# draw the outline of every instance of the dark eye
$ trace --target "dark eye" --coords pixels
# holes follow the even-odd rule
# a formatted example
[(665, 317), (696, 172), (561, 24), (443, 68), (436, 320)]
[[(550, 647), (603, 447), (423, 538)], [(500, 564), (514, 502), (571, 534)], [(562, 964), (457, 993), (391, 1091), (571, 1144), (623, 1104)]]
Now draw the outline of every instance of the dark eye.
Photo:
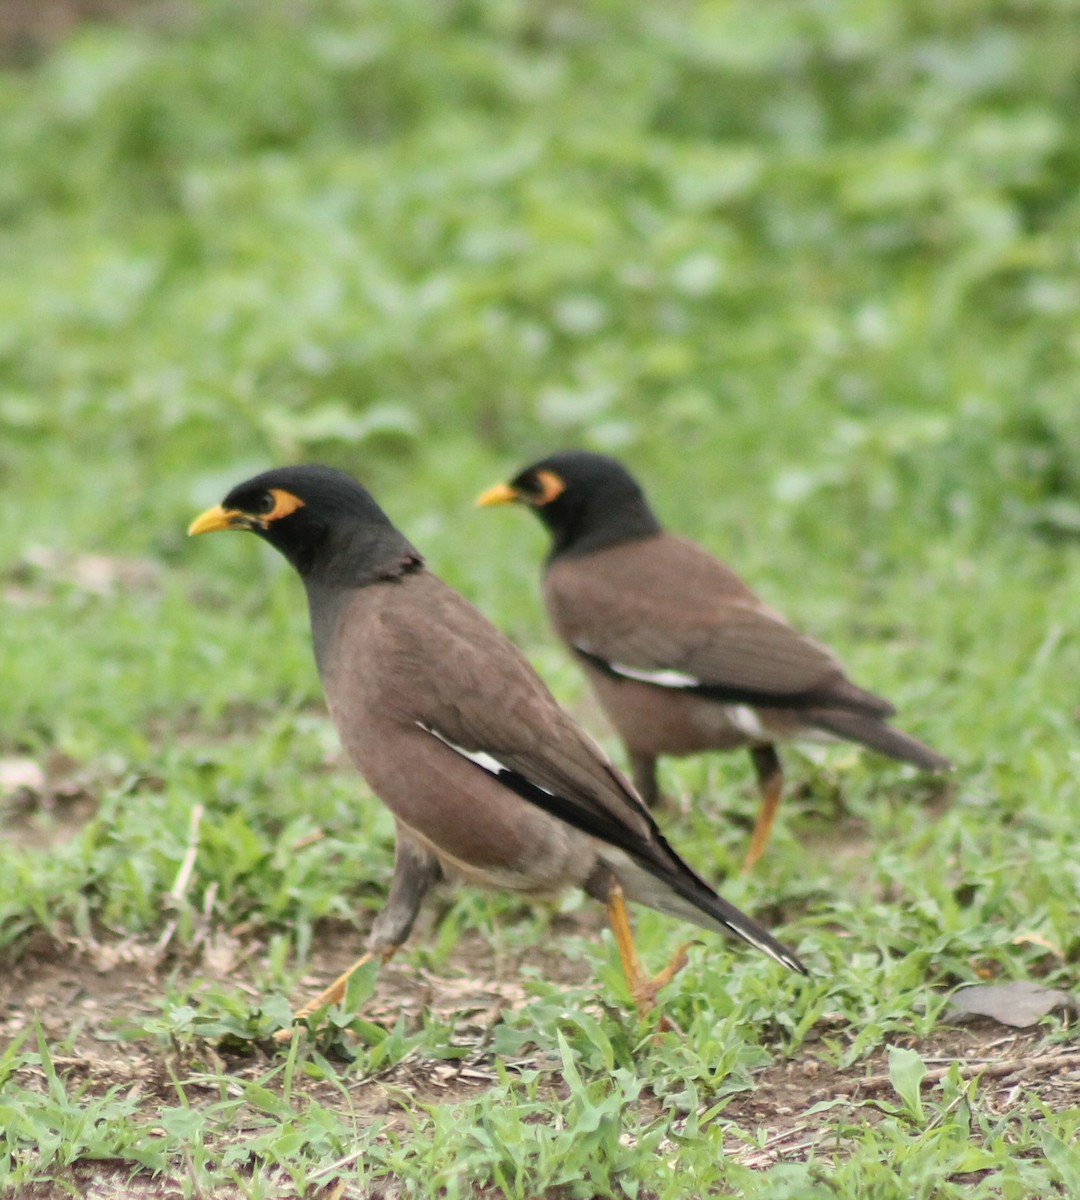
[(275, 496), (270, 492), (264, 492), (258, 499), (256, 506), (256, 511), (261, 515), (268, 515), (275, 509), (277, 501)]

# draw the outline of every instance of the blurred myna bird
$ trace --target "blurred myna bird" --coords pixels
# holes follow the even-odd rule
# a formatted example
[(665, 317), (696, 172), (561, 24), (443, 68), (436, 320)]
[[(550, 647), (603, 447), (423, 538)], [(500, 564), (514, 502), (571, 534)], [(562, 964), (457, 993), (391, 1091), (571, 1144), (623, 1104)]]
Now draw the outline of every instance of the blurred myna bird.
[(519, 651), (457, 593), (426, 569), (422, 557), (359, 484), (339, 471), (317, 465), (270, 470), (241, 484), (191, 524), (189, 534), (229, 529), (251, 530), (282, 552), (299, 573), (307, 592), (315, 654), (330, 713), (349, 757), (396, 818), (396, 861), (388, 900), (373, 925), (364, 957), (297, 1016), (341, 999), (350, 973), (376, 954), (386, 959), (407, 939), (427, 890), (443, 877), (539, 897), (575, 885), (606, 905), (633, 1000), (643, 1013), (654, 1004), (656, 991), (685, 963), (684, 946), (660, 974), (650, 979), (638, 964), (623, 897), (712, 930), (733, 932), (791, 970), (804, 971), (798, 959), (766, 930), (717, 895), (670, 847), (634, 790), (556, 702)]
[(579, 660), (600, 702), (626, 746), (636, 789), (650, 806), (658, 803), (657, 757), (749, 746), (763, 798), (744, 866), (756, 863), (767, 843), (782, 790), (782, 771), (774, 743), (821, 733), (847, 739), (932, 772), (949, 768), (949, 760), (886, 723), (894, 706), (851, 682), (830, 650), (796, 631), (724, 565), (700, 546), (664, 531), (635, 480), (620, 463), (604, 455), (574, 451), (555, 454), (524, 469), (510, 483), (493, 486), (477, 498), (480, 506), (517, 502), (532, 508), (553, 536), (543, 580), (544, 599), (555, 630)]

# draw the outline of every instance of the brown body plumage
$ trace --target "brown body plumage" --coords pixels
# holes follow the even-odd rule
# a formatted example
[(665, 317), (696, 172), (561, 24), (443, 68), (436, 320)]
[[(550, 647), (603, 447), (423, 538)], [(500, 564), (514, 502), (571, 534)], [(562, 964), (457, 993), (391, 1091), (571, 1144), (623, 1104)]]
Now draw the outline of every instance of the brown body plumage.
[[(645, 1009), (656, 987), (640, 973), (625, 924), (622, 896), (711, 929), (733, 931), (793, 970), (803, 969), (797, 959), (768, 933), (717, 895), (670, 848), (632, 787), (558, 705), (519, 652), (458, 594), (426, 570), (421, 557), (356, 482), (330, 468), (294, 467), (268, 472), (234, 488), (225, 501), (193, 522), (192, 534), (227, 528), (251, 529), (282, 551), (298, 570), (307, 590), (316, 657), (330, 712), (350, 758), (394, 815), (397, 831), (396, 867), (389, 898), (368, 939), (368, 954), (389, 954), (406, 939), (430, 885), (447, 876), (529, 895), (550, 894), (575, 885), (607, 904), (635, 1000)], [(338, 998), (344, 977), (315, 1003)]]
[(663, 531), (633, 478), (614, 459), (571, 451), (526, 467), (510, 484), (496, 486), (479, 498), (482, 504), (517, 501), (532, 506), (555, 538), (542, 583), (545, 601), (554, 628), (580, 661), (600, 701), (627, 748), (637, 789), (650, 804), (657, 801), (656, 758), (746, 746), (751, 749), (765, 801), (748, 858), (752, 863), (764, 848), (782, 780), (774, 743), (817, 734), (840, 736), (928, 770), (946, 769), (949, 760), (886, 723), (893, 705), (849, 681), (836, 657), (825, 646), (797, 632), (721, 562), (695, 543)]

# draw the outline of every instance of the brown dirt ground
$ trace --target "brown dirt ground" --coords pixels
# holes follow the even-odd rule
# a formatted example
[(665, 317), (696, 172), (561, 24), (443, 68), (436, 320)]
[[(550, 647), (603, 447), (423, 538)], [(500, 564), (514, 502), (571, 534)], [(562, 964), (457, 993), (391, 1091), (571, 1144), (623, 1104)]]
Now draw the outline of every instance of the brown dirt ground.
[(172, 22), (182, 18), (184, 10), (192, 0), (0, 0), (0, 66), (26, 66), (38, 61), (75, 28), (85, 22), (123, 19), (140, 22)]
[[(275, 1060), (273, 1048), (256, 1047), (243, 1057), (199, 1041), (180, 1050), (139, 1031), (161, 1009), (156, 1002), (169, 973), (156, 946), (142, 942), (82, 942), (60, 947), (43, 938), (13, 963), (0, 964), (0, 1045), (39, 1019), (51, 1047), (68, 1042), (54, 1064), (70, 1088), (85, 1084), (92, 1095), (118, 1085), (138, 1100), (141, 1117), (152, 1125), (158, 1106), (177, 1104), (176, 1076), (193, 1106), (219, 1100), (218, 1081), (201, 1083), (199, 1070), (241, 1081), (260, 1079)], [(403, 961), (385, 966), (364, 1015), (389, 1028), (403, 1014), (410, 1029), (419, 1028), (425, 1009), (446, 1023), (466, 1057), (452, 1062), (409, 1056), (390, 1069), (349, 1082), (347, 1102), (336, 1084), (294, 1076), (294, 1106), (312, 1101), (382, 1121), (388, 1130), (407, 1134), (410, 1106), (462, 1100), (492, 1085), (496, 1078), (490, 1035), (506, 1011), (524, 1002), (517, 962), (499, 961), (479, 935), (464, 935), (445, 965), (435, 972)], [(733, 1095), (721, 1115), (728, 1155), (752, 1168), (805, 1159), (814, 1151), (844, 1155), (835, 1130), (845, 1119), (856, 1125), (881, 1119), (875, 1100), (895, 1103), (884, 1053), (845, 1070), (836, 1069), (809, 1042), (798, 1059), (776, 1061), (755, 1076), (753, 1090)], [(1080, 1106), (1080, 1049), (1046, 1043), (1044, 1031), (1014, 1031), (987, 1020), (944, 1029), (917, 1046), (931, 1070), (930, 1085), (958, 1061), (967, 1076), (982, 1076), (977, 1090), (982, 1108), (1003, 1116), (1030, 1106), (1032, 1096), (1052, 1109)], [(191, 1180), (133, 1175), (131, 1164), (81, 1161), (54, 1182), (25, 1188), (17, 1200), (49, 1200), (74, 1193), (101, 1200), (129, 1197), (164, 1200), (192, 1193)], [(205, 939), (198, 964), (200, 976), (248, 991), (255, 1002), (259, 992), (244, 980), (263, 947), (223, 935)], [(346, 964), (358, 941), (355, 929), (322, 939), (304, 988), (317, 988)], [(544, 972), (566, 983), (588, 983), (589, 966), (552, 952)], [(326, 1196), (383, 1200), (393, 1191), (360, 1193), (329, 1172)], [(509, 1066), (550, 1071), (552, 1089), (562, 1085), (552, 1063), (525, 1057)], [(591, 912), (552, 919), (580, 935), (591, 926)], [(23, 1070), (17, 1080), (24, 1088), (45, 1087), (40, 1071)], [(258, 1116), (253, 1125), (236, 1127), (217, 1150), (255, 1130)], [(130, 1039), (117, 1039), (118, 1024), (136, 1031)], [(284, 1176), (275, 1195), (293, 1195)]]
[[(177, 1079), (193, 1107), (218, 1102), (222, 1075), (240, 1085), (260, 1079), (282, 1058), (279, 1047), (250, 1045), (244, 1054), (197, 1040), (179, 1047), (151, 1034), (146, 1025), (161, 1016), (160, 998), (171, 979), (186, 971), (215, 986), (248, 994), (254, 1007), (261, 995), (252, 980), (266, 978), (266, 942), (253, 930), (216, 930), (207, 922), (181, 951), (164, 937), (155, 942), (106, 936), (52, 940), (41, 932), (14, 962), (0, 957), (0, 1046), (40, 1021), (49, 1046), (66, 1051), (53, 1062), (69, 1090), (84, 1086), (90, 1096), (118, 1087), (138, 1102), (139, 1119), (153, 1127), (159, 1108), (178, 1104)], [(411, 1055), (390, 1069), (362, 1077), (345, 1070), (347, 1100), (336, 1083), (294, 1076), (294, 1108), (312, 1102), (382, 1124), (386, 1130), (408, 1137), (411, 1109), (420, 1104), (453, 1102), (481, 1092), (497, 1080), (491, 1035), (505, 1014), (526, 1001), (522, 967), (539, 968), (550, 982), (589, 987), (594, 982), (591, 962), (567, 954), (568, 937), (598, 937), (604, 914), (592, 906), (551, 917), (551, 950), (497, 951), (477, 933), (464, 933), (444, 965), (432, 971), (407, 958), (384, 966), (364, 1017), (389, 1029), (403, 1015), (409, 1032), (421, 1029), (426, 1013), (438, 1018), (465, 1056), (454, 1062)], [(724, 1123), (726, 1154), (752, 1168), (846, 1152), (835, 1130), (881, 1119), (878, 1102), (895, 1103), (884, 1051), (847, 1069), (836, 1069), (816, 1035), (840, 1042), (853, 1031), (822, 1026), (793, 1061), (780, 1058), (754, 1076), (752, 1089), (730, 1096), (718, 1119)], [(1030, 1113), (1033, 1097), (1053, 1110), (1080, 1106), (1080, 1049), (1051, 1044), (1044, 1029), (1016, 1031), (984, 1019), (964, 1026), (943, 1027), (916, 1047), (930, 1068), (929, 1088), (957, 1061), (967, 1077), (978, 1077), (979, 1104), (994, 1115)], [(29, 760), (0, 758), (0, 780), (8, 788), (0, 806), (3, 837), (40, 850), (75, 835), (95, 809), (99, 781), (58, 755), (38, 766)], [(53, 1181), (24, 1188), (17, 1200), (51, 1200), (74, 1193), (100, 1200), (130, 1197), (153, 1200), (201, 1194), (194, 1178), (133, 1176), (131, 1163), (81, 1161)], [(300, 996), (312, 994), (347, 966), (363, 939), (354, 927), (326, 922), (317, 934), (310, 970), (297, 989)], [(833, 824), (823, 841), (856, 872), (871, 850), (858, 821), (847, 818)], [(360, 1193), (330, 1171), (325, 1195), (336, 1200), (389, 1200), (394, 1191)], [(261, 1117), (252, 1109), (213, 1150), (217, 1152), (257, 1131)], [(544, 1071), (556, 1092), (564, 1086), (554, 1063), (527, 1056), (503, 1067)], [(422, 917), (413, 944), (431, 944), (432, 906)], [(45, 1089), (44, 1074), (26, 1068), (16, 1078), (23, 1087)], [(273, 1195), (295, 1195), (284, 1176)]]

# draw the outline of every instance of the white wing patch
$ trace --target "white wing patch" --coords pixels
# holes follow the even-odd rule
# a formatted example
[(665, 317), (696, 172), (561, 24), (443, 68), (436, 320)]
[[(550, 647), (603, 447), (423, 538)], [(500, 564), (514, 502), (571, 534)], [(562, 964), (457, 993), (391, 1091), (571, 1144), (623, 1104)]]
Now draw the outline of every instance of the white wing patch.
[(702, 687), (702, 681), (694, 677), (672, 669), (644, 670), (615, 662), (609, 662), (609, 669), (616, 674), (631, 679), (673, 689), (688, 689)]
[[(501, 775), (521, 775), (486, 752), (466, 749), (451, 741), (436, 729), (417, 720), (416, 725), (436, 738), (454, 752), (470, 761), (495, 778)], [(555, 795), (550, 790), (529, 780), (530, 785), (550, 795)]]
[[(604, 661), (611, 672), (621, 677), (674, 690), (690, 690), (708, 686), (701, 679), (673, 669), (646, 670), (615, 662)], [(754, 708), (747, 704), (724, 705), (724, 713), (730, 723), (738, 732), (751, 739), (767, 741), (773, 737), (766, 728)], [(585, 654), (592, 654), (583, 646), (578, 646)]]
[(756, 711), (748, 705), (725, 706), (725, 713), (733, 726), (741, 733), (750, 738), (757, 740), (768, 741), (774, 736), (765, 727)]

